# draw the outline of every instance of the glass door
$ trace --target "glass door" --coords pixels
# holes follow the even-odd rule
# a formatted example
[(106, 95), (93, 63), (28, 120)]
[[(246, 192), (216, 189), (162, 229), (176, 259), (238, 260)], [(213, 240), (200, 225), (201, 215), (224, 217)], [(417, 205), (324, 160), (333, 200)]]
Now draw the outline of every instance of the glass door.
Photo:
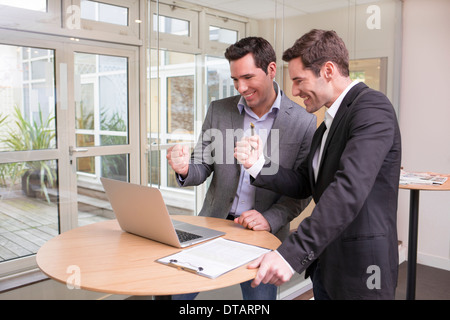
[(70, 132), (69, 143), (70, 185), (76, 198), (72, 203), (77, 207), (76, 222), (78, 226), (115, 218), (101, 184), (100, 178), (104, 177), (129, 182), (139, 183), (139, 107), (137, 75), (138, 71), (137, 50), (104, 49), (88, 47), (73, 46), (73, 109), (69, 108), (71, 121), (69, 121)]
[(57, 131), (55, 96), (55, 63), (56, 49), (49, 47), (38, 47), (30, 41), (26, 44), (0, 44), (0, 262), (4, 268), (3, 262), (26, 258), (36, 253), (40, 246), (59, 233), (58, 189), (58, 172)]
[(169, 165), (166, 157), (168, 149), (177, 144), (188, 145), (192, 150), (197, 142), (208, 106), (211, 101), (237, 94), (231, 81), (228, 62), (223, 55), (225, 48), (245, 34), (245, 23), (233, 20), (228, 23), (197, 8), (191, 9), (187, 7), (175, 5), (171, 6), (157, 1), (151, 1), (149, 6), (150, 14), (150, 29), (148, 77), (148, 111), (147, 132), (148, 184), (160, 188), (170, 213), (196, 215), (202, 207), (209, 180), (198, 186), (180, 188), (175, 173)]
[(166, 157), (168, 149), (177, 144), (183, 144), (193, 148), (195, 141), (195, 132), (196, 96), (196, 55), (194, 54), (152, 49), (150, 53), (150, 72), (149, 87), (150, 103), (148, 132), (149, 160), (148, 181), (149, 185), (160, 189), (164, 198), (170, 214), (183, 214), (192, 215), (196, 211), (195, 200), (195, 187), (180, 188), (176, 180), (175, 173), (169, 165)]
[[(140, 89), (141, 63), (139, 59), (142, 44), (140, 39), (139, 2), (129, 1), (120, 6), (119, 11), (108, 12), (108, 21), (90, 21), (83, 7), (89, 2), (49, 0), (16, 5), (15, 1), (0, 1), (1, 28), (0, 39), (0, 276), (10, 275), (36, 267), (35, 255), (41, 246), (57, 235), (73, 228), (101, 220), (115, 218), (99, 181), (102, 176), (141, 184), (139, 131), (142, 127), (140, 120)], [(116, 21), (121, 22), (125, 11), (128, 22), (126, 26), (114, 26)], [(95, 8), (96, 13), (104, 12), (102, 8)], [(15, 28), (7, 27), (12, 20)]]

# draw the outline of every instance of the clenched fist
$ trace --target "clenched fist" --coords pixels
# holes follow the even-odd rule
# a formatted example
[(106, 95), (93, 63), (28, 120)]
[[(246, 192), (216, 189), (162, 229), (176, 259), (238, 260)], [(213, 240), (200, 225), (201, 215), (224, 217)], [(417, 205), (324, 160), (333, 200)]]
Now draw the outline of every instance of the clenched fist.
[(189, 168), (189, 162), (190, 158), (189, 147), (188, 145), (180, 145), (178, 144), (168, 149), (166, 158), (167, 158), (169, 164), (175, 172), (179, 174), (183, 179), (187, 176)]
[(263, 151), (263, 148), (261, 138), (257, 135), (249, 137), (245, 137), (241, 140), (236, 143), (235, 151), (234, 156), (238, 161), (241, 164), (247, 169), (251, 167), (256, 163)]

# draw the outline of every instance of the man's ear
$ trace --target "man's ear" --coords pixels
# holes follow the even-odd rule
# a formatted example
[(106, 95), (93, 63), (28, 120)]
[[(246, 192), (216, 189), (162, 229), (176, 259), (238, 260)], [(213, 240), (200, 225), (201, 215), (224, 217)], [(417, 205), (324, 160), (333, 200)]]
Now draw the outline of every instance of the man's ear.
[(274, 79), (276, 75), (276, 71), (277, 67), (275, 62), (272, 62), (268, 65), (267, 70), (267, 74), (273, 79)]
[(335, 74), (336, 76), (337, 69), (336, 65), (332, 62), (330, 61), (328, 61), (322, 66), (321, 71), (323, 76), (326, 80), (330, 80)]

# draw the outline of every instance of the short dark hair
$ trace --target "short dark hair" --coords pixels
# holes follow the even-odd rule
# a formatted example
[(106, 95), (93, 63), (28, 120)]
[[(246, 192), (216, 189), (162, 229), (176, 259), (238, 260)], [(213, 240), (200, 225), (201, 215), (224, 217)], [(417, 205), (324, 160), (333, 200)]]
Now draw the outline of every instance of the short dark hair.
[(282, 57), (284, 61), (288, 62), (295, 58), (300, 57), (305, 68), (313, 71), (318, 78), (320, 75), (320, 69), (326, 61), (331, 61), (336, 64), (342, 76), (349, 76), (349, 54), (344, 42), (337, 34), (335, 31), (330, 31), (314, 29), (304, 35), (295, 42), (293, 46), (285, 51)]
[(225, 57), (229, 62), (240, 59), (250, 53), (253, 54), (254, 59), (256, 67), (260, 68), (268, 75), (268, 67), (271, 62), (276, 62), (276, 55), (274, 50), (272, 46), (268, 41), (263, 38), (259, 37), (248, 37), (240, 40), (234, 44), (228, 47), (225, 52)]

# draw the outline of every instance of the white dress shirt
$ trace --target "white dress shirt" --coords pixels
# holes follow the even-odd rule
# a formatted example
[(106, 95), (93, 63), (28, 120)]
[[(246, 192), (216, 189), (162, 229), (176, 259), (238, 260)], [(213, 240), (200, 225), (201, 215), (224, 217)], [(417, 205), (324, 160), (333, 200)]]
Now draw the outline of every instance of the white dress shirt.
[(317, 149), (313, 159), (312, 166), (313, 166), (314, 176), (315, 180), (317, 180), (318, 172), (319, 167), (322, 156), (323, 150), (328, 134), (330, 128), (337, 112), (344, 98), (348, 92), (352, 87), (358, 83), (358, 81), (353, 81), (340, 95), (326, 111), (324, 117), (324, 121), (326, 128), (326, 130), (323, 135), (320, 148)]

